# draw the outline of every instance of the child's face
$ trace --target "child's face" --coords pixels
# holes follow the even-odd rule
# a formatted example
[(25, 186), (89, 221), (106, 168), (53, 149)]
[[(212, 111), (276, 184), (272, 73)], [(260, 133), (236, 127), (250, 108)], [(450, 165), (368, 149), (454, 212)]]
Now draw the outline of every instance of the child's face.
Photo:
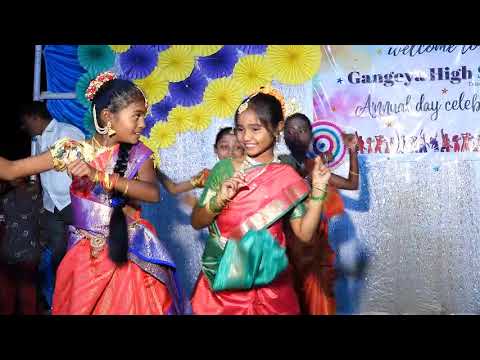
[(218, 142), (215, 148), (215, 152), (220, 160), (232, 157), (235, 158), (239, 158), (243, 156), (244, 150), (242, 146), (238, 141), (235, 135), (231, 134), (224, 134)]
[(297, 118), (293, 118), (288, 121), (285, 125), (284, 133), (285, 141), (289, 149), (307, 150), (311, 142), (312, 138), (312, 133), (308, 124), (306, 124), (304, 120)]
[(143, 100), (129, 104), (128, 106), (116, 113), (110, 113), (112, 126), (116, 133), (114, 137), (117, 142), (122, 142), (132, 144), (136, 144), (139, 140), (141, 133), (145, 127), (145, 123), (144, 121), (147, 109)]
[[(269, 155), (273, 152), (274, 138), (268, 130), (258, 118), (255, 112), (251, 109), (248, 109), (239, 115), (236, 127), (237, 140), (242, 144), (245, 151), (249, 156), (255, 158)], [(262, 161), (262, 159), (258, 159), (258, 161)], [(281, 129), (274, 129), (277, 131)]]

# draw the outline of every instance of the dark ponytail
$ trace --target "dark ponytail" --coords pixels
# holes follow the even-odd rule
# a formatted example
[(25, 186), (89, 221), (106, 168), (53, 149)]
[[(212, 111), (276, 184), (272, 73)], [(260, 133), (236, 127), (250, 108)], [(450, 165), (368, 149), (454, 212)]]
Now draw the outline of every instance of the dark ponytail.
[[(109, 258), (118, 265), (122, 265), (127, 261), (128, 257), (127, 258), (129, 244), (128, 235), (128, 230), (126, 218), (123, 209), (126, 203), (126, 199), (119, 191), (115, 191), (112, 195), (112, 203), (113, 211), (110, 219), (108, 244), (109, 248)], [(123, 177), (127, 168), (129, 157), (129, 152), (132, 146), (131, 144), (121, 143), (119, 147), (118, 157), (114, 169), (114, 173), (116, 173)]]

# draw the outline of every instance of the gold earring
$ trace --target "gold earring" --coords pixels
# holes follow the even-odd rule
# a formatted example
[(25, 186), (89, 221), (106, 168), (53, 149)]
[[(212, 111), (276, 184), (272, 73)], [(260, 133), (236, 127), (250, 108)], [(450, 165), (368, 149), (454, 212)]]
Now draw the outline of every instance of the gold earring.
[(116, 131), (112, 129), (112, 128), (110, 120), (107, 124), (107, 133), (109, 137), (114, 136), (116, 133)]

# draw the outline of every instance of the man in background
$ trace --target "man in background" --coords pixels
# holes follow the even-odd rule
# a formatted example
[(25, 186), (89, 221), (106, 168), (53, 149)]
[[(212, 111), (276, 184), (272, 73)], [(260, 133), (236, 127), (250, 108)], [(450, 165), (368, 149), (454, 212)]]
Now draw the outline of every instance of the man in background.
[[(40, 174), (40, 180), (43, 193), (43, 206), (45, 211), (40, 220), (42, 231), (48, 238), (46, 242), (51, 250), (43, 253), (51, 256), (51, 271), (55, 272), (66, 251), (67, 245), (66, 228), (72, 221), (72, 212), (70, 204), (71, 200), (69, 190), (71, 183), (71, 178), (64, 172), (59, 172), (52, 170)], [(32, 155), (37, 155), (46, 151), (59, 139), (66, 137), (80, 141), (84, 140), (84, 135), (81, 130), (71, 125), (55, 120), (49, 112), (45, 103), (35, 101), (23, 107), (20, 113), (22, 128), (28, 132), (32, 138)], [(54, 284), (47, 284), (43, 281), (42, 289), (48, 288), (46, 299), (45, 299), (50, 309), (53, 293)], [(42, 266), (43, 270), (49, 267)]]

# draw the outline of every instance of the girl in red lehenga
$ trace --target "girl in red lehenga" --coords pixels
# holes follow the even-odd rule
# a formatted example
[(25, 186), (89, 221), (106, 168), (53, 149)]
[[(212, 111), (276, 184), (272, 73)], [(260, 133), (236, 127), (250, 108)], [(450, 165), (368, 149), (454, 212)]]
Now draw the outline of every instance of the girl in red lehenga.
[[(324, 203), (321, 221), (312, 243), (302, 243), (295, 240), (295, 235), (289, 232), (287, 238), (289, 242), (289, 251), (295, 270), (297, 288), (301, 302), (303, 313), (315, 315), (330, 315), (336, 313), (336, 305), (334, 291), (336, 273), (334, 268), (335, 260), (335, 253), (329, 245), (328, 236), (328, 222), (333, 216), (341, 214), (344, 210), (343, 202), (337, 189), (343, 189), (354, 190), (358, 189), (358, 161), (357, 154), (358, 148), (355, 134), (344, 134), (344, 139), (348, 146), (350, 157), (350, 170), (348, 179), (332, 174), (329, 181), (327, 197)], [(287, 118), (285, 126), (285, 141), (292, 155), (282, 156), (282, 161), (290, 164), (303, 176), (309, 179), (311, 175), (312, 165), (312, 160), (305, 158), (312, 139), (312, 130), (310, 121), (304, 114), (296, 113)], [(326, 154), (326, 161), (330, 155)]]
[(9, 161), (0, 157), (0, 178), (8, 179), (35, 174), (54, 168), (58, 171), (67, 171), (74, 178), (70, 189), (74, 222), (69, 231), (68, 250), (58, 269), (54, 293), (52, 314), (80, 315), (115, 314), (131, 314), (148, 315), (177, 314), (182, 312), (174, 275), (175, 266), (167, 250), (159, 240), (152, 225), (140, 217), (140, 211), (137, 201), (158, 201), (159, 195), (150, 150), (139, 142), (140, 134), (145, 126), (144, 119), (147, 109), (146, 99), (142, 91), (130, 81), (117, 79), (113, 72), (99, 74), (89, 85), (86, 96), (93, 104), (93, 116), (97, 132), (91, 140), (80, 142), (66, 138), (58, 140), (50, 150), (40, 155), (17, 161)]
[(192, 226), (197, 229), (209, 226), (210, 233), (202, 259), (202, 272), (197, 282), (192, 299), (193, 314), (240, 315), (299, 314), (300, 310), (292, 276), (292, 269), (286, 251), (286, 241), (283, 222), (288, 222), (299, 241), (310, 242), (318, 226), (330, 172), (322, 163), (319, 157), (315, 158), (312, 175), (312, 190), (290, 165), (280, 163), (274, 152), (275, 139), (284, 126), (284, 99), (278, 91), (267, 87), (248, 97), (239, 107), (235, 115), (236, 134), (246, 153), (243, 159), (225, 159), (217, 163), (211, 172), (199, 202), (192, 213)]

